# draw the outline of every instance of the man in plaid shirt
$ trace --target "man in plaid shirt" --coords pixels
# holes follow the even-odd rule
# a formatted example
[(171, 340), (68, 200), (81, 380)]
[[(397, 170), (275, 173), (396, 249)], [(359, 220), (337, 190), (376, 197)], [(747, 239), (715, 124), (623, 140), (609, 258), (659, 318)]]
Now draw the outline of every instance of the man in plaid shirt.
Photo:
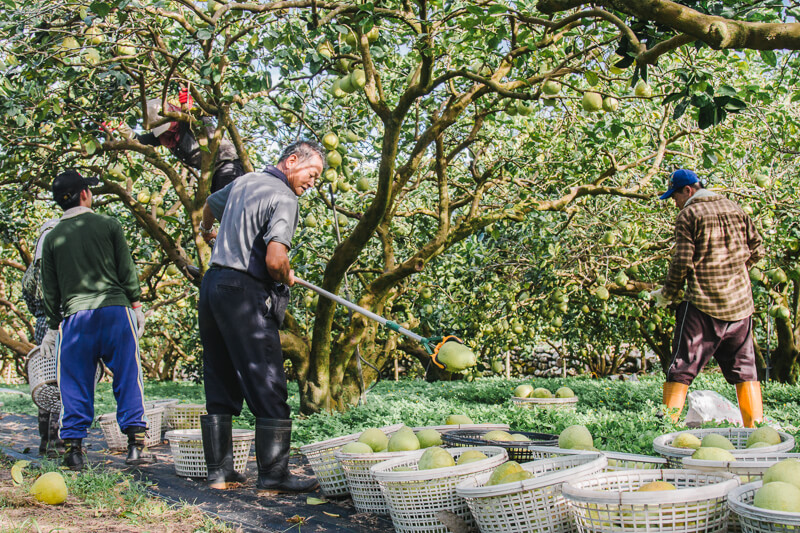
[(672, 359), (663, 389), (663, 401), (674, 421), (678, 420), (690, 384), (712, 356), (716, 359), (727, 381), (735, 385), (744, 427), (751, 427), (763, 418), (762, 398), (756, 370), (752, 328), (753, 301), (748, 269), (765, 255), (761, 238), (749, 217), (737, 204), (722, 196), (703, 188), (697, 175), (690, 170), (678, 169), (671, 175), (669, 188), (659, 199), (673, 198), (679, 210), (675, 225), (675, 249), (664, 287), (653, 292), (657, 306), (663, 307), (677, 299), (686, 284), (684, 297), (677, 310)]

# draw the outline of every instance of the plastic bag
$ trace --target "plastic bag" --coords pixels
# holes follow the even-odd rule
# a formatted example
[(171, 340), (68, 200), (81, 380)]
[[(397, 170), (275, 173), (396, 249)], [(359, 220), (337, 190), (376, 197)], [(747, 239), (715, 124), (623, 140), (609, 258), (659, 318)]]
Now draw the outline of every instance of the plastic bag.
[(690, 427), (697, 427), (707, 422), (727, 422), (739, 425), (743, 425), (742, 417), (738, 407), (717, 392), (705, 390), (700, 390), (689, 393), (688, 400), (689, 405), (685, 421), (685, 424)]

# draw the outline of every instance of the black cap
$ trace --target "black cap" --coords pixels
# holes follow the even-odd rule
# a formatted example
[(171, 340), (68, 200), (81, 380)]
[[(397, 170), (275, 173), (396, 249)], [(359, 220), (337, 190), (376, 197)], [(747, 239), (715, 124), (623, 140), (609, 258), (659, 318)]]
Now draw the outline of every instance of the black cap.
[(87, 189), (91, 186), (97, 186), (100, 180), (96, 177), (83, 178), (76, 170), (67, 170), (56, 177), (52, 184), (53, 198), (58, 205), (63, 207), (73, 201), (80, 192)]

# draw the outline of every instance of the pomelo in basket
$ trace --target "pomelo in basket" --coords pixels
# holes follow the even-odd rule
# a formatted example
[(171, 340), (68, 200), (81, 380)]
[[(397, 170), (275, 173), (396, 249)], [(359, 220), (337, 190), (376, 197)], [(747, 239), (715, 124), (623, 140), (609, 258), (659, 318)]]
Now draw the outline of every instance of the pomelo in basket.
[(513, 392), (513, 397), (524, 398), (528, 398), (532, 394), (534, 390), (532, 386), (528, 384), (522, 384), (515, 388)]
[(59, 472), (48, 472), (39, 477), (32, 485), (30, 491), (33, 496), (39, 501), (51, 505), (58, 505), (64, 503), (67, 498), (68, 492), (64, 478)]
[(555, 395), (556, 398), (570, 398), (575, 397), (575, 393), (571, 388), (567, 387), (561, 387), (556, 390)]
[(789, 512), (800, 513), (800, 489), (791, 484), (780, 481), (766, 482), (756, 492), (754, 499), (753, 505), (757, 507), (771, 510)]
[(593, 447), (593, 437), (587, 428), (582, 425), (574, 425), (566, 428), (560, 433), (558, 440), (558, 447), (566, 449), (579, 449), (583, 446), (585, 450), (588, 447)]
[(447, 417), (445, 421), (445, 425), (454, 425), (469, 424), (473, 424), (471, 418), (465, 415), (456, 414), (452, 414)]
[(763, 480), (765, 484), (770, 482), (781, 481), (786, 482), (795, 486), (800, 490), (800, 460), (793, 458), (789, 458), (781, 461), (768, 468), (764, 475)]
[(688, 432), (684, 432), (675, 437), (671, 444), (674, 447), (695, 449), (695, 450), (701, 447), (701, 441), (698, 437), (693, 434)]
[(746, 445), (749, 448), (756, 443), (763, 442), (773, 445), (781, 444), (781, 436), (776, 430), (768, 426), (763, 426), (752, 432), (748, 437)]
[(735, 448), (733, 444), (727, 438), (722, 435), (714, 433), (712, 433), (704, 436), (701, 442), (701, 447), (711, 447), (718, 448), (726, 450), (734, 450)]
[(644, 484), (635, 491), (640, 492), (661, 491), (672, 490), (677, 490), (675, 486), (671, 483), (663, 481), (655, 481)]
[(522, 442), (530, 442), (530, 439), (526, 436), (522, 434), (519, 433), (511, 434), (511, 436), (513, 441)]
[(357, 442), (359, 441), (346, 444), (340, 448), (340, 452), (345, 453), (361, 454), (368, 453), (373, 453), (373, 449), (370, 445), (363, 442)]
[(485, 440), (500, 441), (510, 441), (514, 440), (512, 435), (505, 431), (501, 430), (493, 430), (486, 433), (483, 437)]
[(438, 446), (442, 444), (441, 434), (436, 430), (431, 428), (422, 430), (416, 433), (421, 448), (428, 448), (434, 446)]
[(534, 476), (532, 473), (526, 470), (521, 470), (521, 471), (510, 474), (500, 479), (497, 485), (501, 484), (510, 483), (530, 479)]
[(456, 463), (451, 454), (442, 448), (436, 447), (432, 447), (425, 450), (418, 462), (418, 470), (425, 470), (443, 468), (455, 466)]
[(755, 449), (768, 447), (772, 446), (772, 445), (766, 442), (755, 442), (751, 445), (746, 447), (748, 448), (746, 449)]
[(723, 461), (734, 461), (737, 459), (727, 450), (714, 447), (700, 447), (693, 453), (691, 457), (698, 460)]
[(552, 398), (553, 396), (551, 392), (548, 389), (541, 387), (534, 389), (532, 394), (531, 397), (536, 398)]
[(494, 469), (487, 482), (487, 485), (495, 485), (500, 484), (501, 480), (505, 477), (512, 474), (523, 471), (523, 469), (520, 464), (515, 461), (508, 461), (500, 465)]
[(411, 451), (420, 449), (420, 443), (417, 437), (411, 429), (407, 427), (403, 427), (391, 436), (388, 443), (387, 449), (389, 452), (404, 451)]
[(382, 430), (375, 428), (371, 428), (364, 430), (358, 439), (358, 442), (368, 444), (373, 451), (377, 452), (387, 448), (389, 439), (383, 432)]
[(459, 457), (456, 462), (457, 465), (461, 465), (489, 458), (488, 456), (482, 452), (477, 450), (465, 450)]

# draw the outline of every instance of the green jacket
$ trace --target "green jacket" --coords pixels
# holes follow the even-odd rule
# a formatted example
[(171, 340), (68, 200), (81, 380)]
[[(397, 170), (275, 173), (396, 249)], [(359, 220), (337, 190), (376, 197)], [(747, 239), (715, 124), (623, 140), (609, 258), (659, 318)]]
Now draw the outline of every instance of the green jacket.
[(42, 259), (42, 282), (46, 315), (50, 329), (57, 329), (62, 319), (82, 310), (89, 310), (112, 306), (130, 307), (131, 303), (140, 299), (141, 291), (135, 267), (120, 224), (115, 218), (97, 214), (86, 208), (73, 208), (66, 212), (56, 227), (48, 233), (44, 241)]

